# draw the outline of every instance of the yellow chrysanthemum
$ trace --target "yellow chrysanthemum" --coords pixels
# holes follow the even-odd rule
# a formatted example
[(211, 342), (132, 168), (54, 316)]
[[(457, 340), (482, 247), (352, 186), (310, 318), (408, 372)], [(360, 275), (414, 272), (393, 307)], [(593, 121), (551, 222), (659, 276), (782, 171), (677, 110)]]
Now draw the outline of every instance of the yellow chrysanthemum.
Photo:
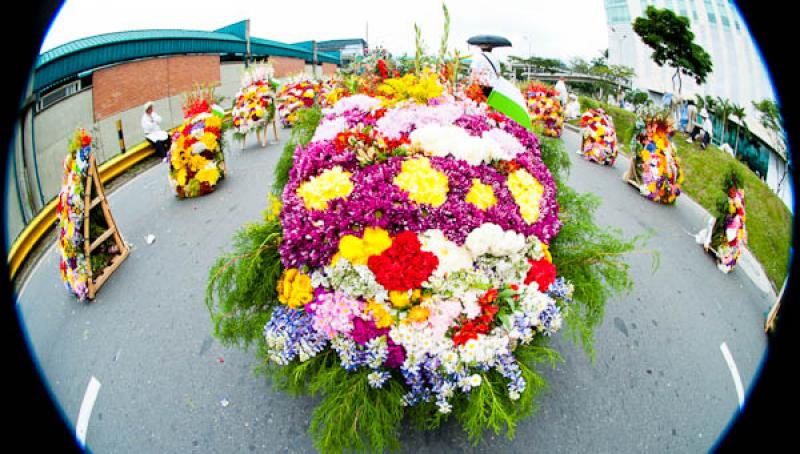
[(472, 180), (472, 186), (465, 199), (468, 202), (480, 209), (484, 211), (496, 205), (497, 201), (491, 185), (483, 184), (477, 177)]
[(369, 301), (366, 307), (366, 312), (372, 315), (374, 321), (377, 328), (386, 328), (391, 326), (393, 322), (393, 317), (386, 309), (383, 305), (374, 301)]
[(392, 107), (400, 102), (410, 99), (420, 104), (426, 104), (429, 99), (440, 97), (444, 91), (443, 86), (439, 83), (437, 74), (426, 71), (424, 75), (418, 78), (413, 74), (408, 74), (400, 78), (395, 78), (387, 79), (378, 88), (378, 92), (387, 96), (382, 98), (383, 105), (388, 108)]
[(185, 168), (181, 167), (175, 174), (175, 179), (179, 185), (184, 186), (187, 184), (187, 172)]
[(206, 131), (200, 140), (205, 146), (208, 150), (212, 151), (216, 151), (219, 146), (218, 141), (216, 135)]
[(421, 157), (404, 161), (402, 165), (402, 171), (394, 178), (394, 184), (409, 193), (409, 198), (415, 202), (422, 204), (428, 204), (434, 207), (438, 207), (445, 203), (449, 189), (447, 176), (443, 173), (437, 170), (432, 167), (429, 159), (425, 157)]
[(297, 190), (297, 195), (303, 199), (306, 209), (323, 210), (328, 208), (328, 201), (342, 197), (347, 197), (352, 191), (354, 186), (350, 178), (351, 174), (342, 170), (341, 166), (337, 166), (333, 168), (326, 170), (321, 174), (302, 184)]
[(211, 116), (205, 120), (205, 127), (208, 128), (220, 128), (222, 123), (222, 121), (219, 117), (215, 116)]
[(269, 194), (267, 198), (268, 200), (268, 209), (265, 213), (265, 219), (268, 220), (273, 219), (279, 216), (282, 208), (282, 202), (278, 197), (273, 194)]
[(415, 306), (410, 310), (408, 315), (407, 320), (414, 322), (423, 322), (427, 320), (431, 312), (427, 308), (420, 306)]
[(341, 238), (339, 245), (339, 255), (345, 258), (355, 265), (366, 265), (370, 256), (379, 255), (391, 246), (392, 242), (388, 232), (380, 228), (375, 228), (369, 227), (364, 230), (363, 238), (359, 238), (353, 235), (346, 235)]
[(549, 245), (545, 244), (546, 243), (541, 243), (541, 245), (543, 252), (545, 260), (551, 263), (552, 263), (552, 256), (549, 250)]
[(192, 171), (197, 172), (201, 169), (205, 168), (209, 161), (209, 160), (204, 157), (200, 155), (192, 155), (189, 161), (189, 165)]
[(390, 300), (395, 308), (402, 308), (408, 306), (410, 303), (410, 299), (408, 291), (390, 291), (389, 294)]
[(521, 214), (526, 223), (531, 224), (535, 223), (538, 219), (540, 214), (540, 206), (544, 192), (544, 187), (529, 173), (523, 169), (518, 169), (509, 175), (507, 182), (508, 187), (517, 205), (519, 206)]
[(278, 300), (292, 308), (297, 309), (311, 301), (313, 292), (313, 288), (311, 284), (311, 280), (309, 276), (301, 273), (298, 269), (294, 268), (286, 269), (278, 282), (277, 286)]
[(220, 176), (219, 170), (215, 166), (210, 168), (205, 168), (201, 170), (196, 173), (195, 178), (200, 182), (207, 182), (212, 186), (216, 184)]

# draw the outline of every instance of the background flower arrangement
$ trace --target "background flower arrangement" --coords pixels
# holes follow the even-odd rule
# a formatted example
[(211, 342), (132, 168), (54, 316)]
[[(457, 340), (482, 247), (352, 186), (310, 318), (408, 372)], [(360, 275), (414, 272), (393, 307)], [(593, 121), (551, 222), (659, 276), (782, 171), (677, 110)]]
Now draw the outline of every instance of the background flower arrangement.
[(743, 179), (732, 166), (722, 185), (726, 196), (719, 201), (717, 211), (718, 211), (711, 239), (711, 246), (717, 258), (717, 266), (723, 273), (728, 273), (735, 267), (742, 252), (742, 247), (747, 241), (747, 232), (745, 226), (746, 216), (744, 200), (744, 192)]
[(618, 152), (616, 131), (613, 123), (613, 119), (602, 109), (590, 109), (583, 114), (580, 121), (580, 125), (582, 129), (582, 138), (581, 152), (584, 158), (595, 163), (612, 166), (614, 165)]
[(172, 138), (172, 144), (167, 157), (170, 164), (169, 173), (169, 180), (178, 197), (196, 197), (212, 192), (220, 179), (224, 177), (224, 139), (223, 110), (215, 103), (212, 89), (198, 89), (188, 95), (183, 109), (185, 120), (177, 129)]
[(88, 272), (86, 260), (84, 253), (84, 231), (83, 226), (84, 208), (84, 186), (88, 172), (92, 140), (91, 136), (83, 129), (79, 129), (75, 133), (72, 140), (69, 144), (68, 153), (62, 163), (64, 171), (61, 189), (59, 193), (57, 207), (59, 240), (58, 245), (60, 274), (66, 288), (81, 300), (85, 300), (88, 295)]
[[(291, 127), (296, 121), (297, 117), (297, 113), (300, 109), (312, 107), (317, 102), (322, 102), (327, 99), (327, 95), (333, 88), (333, 82), (327, 81), (321, 81), (299, 80), (301, 81), (288, 82), (283, 85), (277, 95), (278, 103), (277, 111), (281, 122), (284, 127)], [(341, 96), (341, 92), (336, 94)]]
[(552, 88), (537, 82), (531, 82), (524, 91), (531, 116), (532, 123), (541, 123), (544, 127), (544, 134), (549, 137), (560, 138), (563, 128), (564, 116), (563, 107), (558, 98), (558, 93)]
[(245, 72), (242, 79), (241, 88), (236, 95), (232, 109), (232, 123), (234, 131), (234, 138), (241, 140), (249, 132), (253, 130), (260, 133), (275, 116), (275, 89), (278, 84), (271, 80), (274, 73), (270, 65), (258, 64)]
[(660, 113), (646, 115), (645, 119), (638, 122), (632, 150), (635, 150), (627, 178), (638, 187), (642, 195), (653, 201), (665, 204), (673, 204), (681, 192), (680, 186), (684, 178), (683, 172), (677, 152), (672, 140), (675, 131), (668, 114)]
[[(399, 446), (398, 434), (402, 419), (407, 416), (420, 428), (434, 429), (452, 416), (459, 421), (476, 444), (487, 429), (513, 436), (517, 422), (534, 411), (534, 398), (546, 386), (536, 364), (554, 364), (560, 358), (546, 340), (562, 326), (592, 354), (593, 328), (602, 320), (604, 303), (612, 293), (631, 287), (623, 255), (633, 249), (635, 240), (625, 241), (591, 221), (598, 199), (573, 192), (560, 178), (570, 161), (559, 142), (539, 139), (512, 121), (463, 95), (434, 68), (398, 78), (389, 77), (375, 88), (376, 95), (355, 91), (324, 111), (316, 107), (299, 111), (292, 135), (276, 170), (276, 182), (263, 221), (246, 225), (234, 238), (233, 251), (220, 258), (210, 271), (206, 297), (217, 337), (227, 344), (257, 345), (262, 371), (281, 389), (298, 394), (322, 394), (309, 429), (318, 449), (327, 452), (350, 449), (379, 451)], [(559, 212), (569, 213), (569, 222), (561, 223)]]

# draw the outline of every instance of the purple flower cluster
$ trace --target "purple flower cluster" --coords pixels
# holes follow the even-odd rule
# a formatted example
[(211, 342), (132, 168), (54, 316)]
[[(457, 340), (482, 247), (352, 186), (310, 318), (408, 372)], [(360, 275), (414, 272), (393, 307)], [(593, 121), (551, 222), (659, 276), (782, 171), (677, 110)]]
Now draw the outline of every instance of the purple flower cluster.
[(295, 358), (300, 357), (301, 361), (314, 356), (323, 350), (327, 345), (327, 338), (313, 328), (313, 316), (301, 310), (292, 309), (284, 305), (277, 305), (273, 310), (270, 320), (264, 327), (264, 335), (270, 350), (270, 357), (279, 364), (287, 364)]

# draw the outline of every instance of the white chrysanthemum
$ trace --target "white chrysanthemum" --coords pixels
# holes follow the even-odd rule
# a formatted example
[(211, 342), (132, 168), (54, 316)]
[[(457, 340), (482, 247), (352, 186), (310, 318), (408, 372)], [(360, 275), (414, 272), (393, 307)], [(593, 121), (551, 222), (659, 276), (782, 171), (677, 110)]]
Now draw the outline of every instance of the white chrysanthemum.
[(507, 256), (523, 250), (526, 246), (526, 241), (524, 235), (511, 231), (506, 231), (496, 224), (490, 223), (484, 223), (468, 235), (464, 246), (472, 253), (473, 257), (489, 254), (498, 257)]
[(361, 94), (357, 94), (352, 96), (342, 98), (332, 107), (323, 110), (323, 115), (327, 115), (331, 114), (340, 115), (349, 110), (356, 109), (366, 113), (381, 107), (381, 101), (368, 95)]
[(347, 129), (347, 122), (345, 117), (341, 116), (338, 116), (331, 120), (323, 120), (316, 129), (311, 142), (332, 140), (336, 138), (337, 135)]
[(493, 157), (502, 153), (500, 145), (490, 137), (484, 138), (472, 136), (464, 129), (453, 125), (443, 126), (431, 124), (415, 130), (408, 136), (413, 146), (421, 149), (433, 156), (440, 157), (452, 156), (455, 158), (464, 160), (471, 165), (478, 165), (492, 161)]
[(512, 135), (498, 128), (494, 128), (487, 131), (482, 134), (482, 139), (492, 139), (498, 146), (492, 157), (495, 160), (511, 160), (521, 153), (525, 152), (525, 149), (519, 141), (519, 140)]
[(473, 263), (473, 257), (466, 249), (447, 239), (441, 230), (435, 229), (424, 232), (419, 238), (422, 245), (421, 249), (435, 254), (439, 263), (434, 273), (435, 276), (442, 277), (448, 274), (461, 270), (470, 269)]

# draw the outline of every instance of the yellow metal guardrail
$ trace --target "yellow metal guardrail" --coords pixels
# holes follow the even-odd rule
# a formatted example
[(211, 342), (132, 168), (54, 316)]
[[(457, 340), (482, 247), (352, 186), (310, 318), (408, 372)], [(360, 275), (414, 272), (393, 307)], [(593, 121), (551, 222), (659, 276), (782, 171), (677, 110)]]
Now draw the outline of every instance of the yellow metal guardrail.
[[(15, 241), (10, 249), (7, 262), (10, 270), (10, 279), (13, 280), (17, 272), (33, 248), (56, 222), (58, 198), (56, 197), (43, 208), (24, 229)], [(103, 183), (107, 182), (129, 169), (155, 152), (154, 148), (147, 142), (143, 142), (125, 153), (117, 155), (99, 166), (98, 170)]]

